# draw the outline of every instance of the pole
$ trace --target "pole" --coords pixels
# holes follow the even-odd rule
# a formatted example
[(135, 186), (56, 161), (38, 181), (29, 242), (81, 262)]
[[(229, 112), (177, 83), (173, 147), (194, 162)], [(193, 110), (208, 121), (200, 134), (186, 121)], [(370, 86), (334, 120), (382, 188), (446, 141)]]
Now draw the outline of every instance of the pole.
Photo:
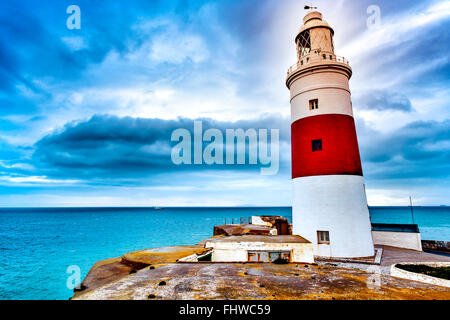
[(412, 219), (413, 224), (415, 224), (414, 219), (413, 208), (412, 204), (412, 200), (411, 196), (409, 197), (410, 201), (410, 207)]

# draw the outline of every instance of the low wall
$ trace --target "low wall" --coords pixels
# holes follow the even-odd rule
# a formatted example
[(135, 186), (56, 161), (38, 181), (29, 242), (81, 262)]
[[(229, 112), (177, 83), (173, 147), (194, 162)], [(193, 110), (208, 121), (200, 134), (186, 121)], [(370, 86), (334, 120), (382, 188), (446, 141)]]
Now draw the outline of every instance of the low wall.
[(314, 263), (313, 248), (311, 243), (277, 243), (245, 242), (207, 242), (205, 246), (207, 248), (213, 248), (212, 258), (212, 262), (244, 262), (248, 261), (248, 251), (291, 251), (291, 261), (295, 263)]
[(450, 253), (450, 241), (445, 241), (427, 240), (422, 240), (422, 246), (423, 250), (437, 251), (442, 252)]
[(373, 241), (375, 245), (384, 245), (415, 250), (422, 251), (422, 245), (420, 235), (420, 233), (408, 232), (384, 231), (372, 231)]
[(450, 280), (433, 277), (426, 275), (418, 273), (406, 271), (395, 266), (399, 264), (408, 265), (424, 265), (434, 267), (441, 267), (450, 266), (450, 262), (415, 262), (413, 263), (401, 263), (395, 264), (391, 266), (391, 276), (427, 283), (446, 287), (450, 287)]
[(212, 262), (246, 262), (248, 259), (247, 250), (239, 249), (217, 249), (212, 251)]

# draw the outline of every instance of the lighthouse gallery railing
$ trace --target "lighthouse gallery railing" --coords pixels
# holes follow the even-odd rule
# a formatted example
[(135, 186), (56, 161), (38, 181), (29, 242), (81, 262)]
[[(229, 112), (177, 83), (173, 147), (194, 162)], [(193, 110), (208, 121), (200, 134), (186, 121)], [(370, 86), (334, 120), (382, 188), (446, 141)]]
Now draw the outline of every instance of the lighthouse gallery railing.
[(330, 61), (340, 63), (347, 65), (349, 65), (349, 64), (348, 60), (343, 57), (335, 55), (334, 53), (328, 52), (316, 52), (318, 53), (309, 54), (302, 57), (297, 63), (288, 68), (287, 74), (289, 75), (297, 71), (298, 70), (308, 66), (308, 65), (315, 64), (321, 62)]

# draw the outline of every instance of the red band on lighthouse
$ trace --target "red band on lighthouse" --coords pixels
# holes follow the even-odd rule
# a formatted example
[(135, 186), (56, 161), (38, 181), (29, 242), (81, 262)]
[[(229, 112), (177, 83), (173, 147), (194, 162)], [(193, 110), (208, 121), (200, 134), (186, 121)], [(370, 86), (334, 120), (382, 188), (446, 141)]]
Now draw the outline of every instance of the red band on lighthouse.
[[(296, 121), (291, 125), (292, 155), (292, 178), (323, 175), (363, 175), (354, 121), (353, 117), (347, 115), (333, 114), (326, 114), (303, 118)], [(317, 143), (316, 150), (313, 151), (313, 143)]]

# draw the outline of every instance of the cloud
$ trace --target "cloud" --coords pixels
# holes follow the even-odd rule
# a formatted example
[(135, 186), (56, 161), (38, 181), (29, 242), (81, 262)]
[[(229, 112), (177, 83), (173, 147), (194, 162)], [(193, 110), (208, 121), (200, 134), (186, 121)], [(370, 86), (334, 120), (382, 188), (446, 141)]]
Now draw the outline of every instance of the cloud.
[[(216, 165), (212, 167), (205, 165), (201, 167), (190, 165), (175, 166), (171, 160), (171, 149), (178, 142), (171, 142), (171, 136), (174, 129), (183, 128), (190, 130), (192, 138), (193, 120), (185, 118), (170, 120), (123, 117), (107, 115), (96, 115), (86, 121), (74, 121), (67, 124), (62, 128), (46, 136), (36, 143), (33, 158), (34, 165), (48, 176), (67, 177), (78, 177), (86, 179), (137, 178), (148, 177), (152, 175), (168, 173), (180, 170), (225, 169), (239, 170), (243, 169), (248, 170), (252, 169), (249, 165), (239, 166)], [(245, 120), (234, 122), (217, 121), (212, 119), (202, 119), (203, 132), (211, 127), (221, 130), (224, 134), (226, 129), (271, 128), (280, 129), (280, 140), (284, 147), (289, 144), (289, 119), (280, 117), (267, 116), (254, 120)]]
[(444, 179), (450, 176), (450, 119), (439, 121), (416, 121), (405, 126), (388, 134), (378, 132), (360, 140), (360, 146), (363, 162), (365, 168), (364, 172), (369, 178), (380, 181), (384, 179), (392, 179), (407, 180), (411, 181), (421, 179), (428, 179), (428, 184), (437, 179)]
[(382, 111), (387, 110), (394, 110), (406, 112), (410, 112), (413, 111), (410, 100), (406, 96), (396, 92), (391, 92), (387, 90), (373, 90), (365, 93), (362, 97), (355, 99), (356, 104), (358, 108), (365, 109)]
[(26, 184), (51, 184), (73, 184), (78, 182), (80, 181), (74, 180), (66, 180), (68, 179), (62, 180), (48, 179), (47, 177), (43, 176), (0, 176), (0, 181), (5, 181), (11, 183), (18, 183), (22, 186)]
[[(172, 129), (179, 127), (192, 128), (192, 119), (205, 118), (205, 125), (222, 129), (228, 127), (277, 127), (282, 129), (280, 155), (282, 166), (289, 169), (289, 94), (284, 84), (287, 67), (295, 62), (294, 38), (301, 23), (303, 8), (298, 1), (147, 1), (76, 1), (82, 11), (82, 30), (68, 31), (65, 25), (67, 3), (43, 1), (37, 7), (34, 0), (2, 1), (0, 5), (0, 140), (0, 169), (4, 183), (34, 185), (30, 198), (40, 185), (46, 189), (65, 180), (81, 181), (69, 186), (86, 195), (96, 191), (99, 184), (113, 188), (118, 185), (152, 187), (158, 184), (171, 187), (181, 184), (186, 188), (214, 180), (213, 189), (225, 198), (223, 185), (231, 185), (225, 192), (232, 199), (239, 198), (245, 189), (233, 192), (238, 186), (247, 185), (247, 194), (254, 191), (254, 200), (243, 199), (239, 203), (276, 202), (280, 196), (262, 192), (271, 180), (260, 181), (247, 167), (226, 168), (195, 166), (182, 168), (171, 166), (169, 137)], [(444, 186), (448, 172), (448, 140), (445, 136), (450, 116), (448, 106), (450, 94), (448, 88), (450, 61), (448, 54), (450, 19), (448, 1), (380, 1), (382, 28), (368, 30), (366, 8), (372, 1), (324, 1), (320, 8), (335, 31), (336, 54), (348, 57), (354, 72), (350, 82), (366, 181), (369, 185), (377, 184), (380, 200), (388, 193), (410, 188), (411, 184)], [(202, 191), (186, 189), (183, 199), (197, 200)], [(286, 169), (276, 177), (284, 186), (290, 177)], [(433, 202), (439, 203), (439, 197), (447, 199), (445, 192), (436, 188)], [(99, 198), (110, 204), (111, 188)], [(157, 197), (171, 202), (173, 197), (160, 193)], [(61, 188), (53, 191), (61, 196), (57, 202), (64, 204)], [(126, 199), (136, 197), (133, 190), (119, 201)], [(284, 116), (265, 116), (264, 112), (278, 113)], [(253, 188), (251, 181), (257, 181), (261, 188)], [(83, 197), (71, 194), (75, 202)], [(0, 192), (13, 193), (11, 187)], [(183, 180), (176, 174), (183, 170)], [(237, 171), (230, 181), (231, 170)], [(25, 176), (36, 182), (25, 182)], [(121, 190), (113, 194), (121, 198)], [(86, 184), (95, 184), (95, 191)], [(253, 119), (242, 123), (238, 119)]]
[(149, 57), (158, 62), (166, 62), (178, 64), (183, 62), (189, 58), (195, 63), (200, 63), (209, 57), (209, 52), (202, 37), (198, 35), (185, 32), (180, 32), (176, 27), (172, 26), (163, 33), (158, 34), (152, 41), (151, 50)]

